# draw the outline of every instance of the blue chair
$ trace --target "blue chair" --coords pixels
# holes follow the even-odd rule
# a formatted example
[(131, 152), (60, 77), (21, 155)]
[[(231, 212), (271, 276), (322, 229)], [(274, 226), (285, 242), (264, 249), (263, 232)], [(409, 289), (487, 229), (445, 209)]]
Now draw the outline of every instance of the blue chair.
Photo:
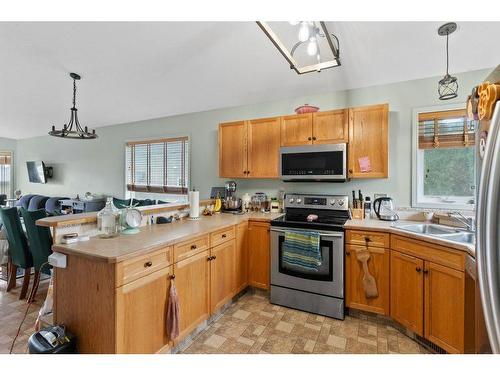
[(131, 199), (126, 200), (124, 199), (113, 198), (113, 204), (116, 208), (121, 209), (125, 208), (130, 206)]
[(66, 199), (70, 199), (66, 197), (51, 197), (46, 201), (45, 206), (45, 210), (49, 215), (56, 216), (61, 215), (61, 205), (60, 200)]
[(7, 195), (5, 194), (0, 194), (0, 205), (5, 205), (6, 203)]
[(19, 299), (24, 299), (28, 290), (31, 272), (31, 267), (33, 267), (33, 259), (29, 249), (27, 240), (23, 230), (21, 224), (17, 208), (13, 207), (14, 208), (0, 209), (0, 218), (5, 228), (9, 245), (9, 250), (11, 259), (11, 263), (9, 265), (9, 279), (7, 285), (7, 291), (10, 291), (16, 284), (17, 268), (24, 268), (24, 275), (22, 287)]
[(28, 209), (29, 203), (34, 194), (28, 194), (23, 196), (16, 202), (16, 206), (21, 207)]
[(32, 197), (30, 201), (27, 209), (30, 211), (36, 211), (40, 209), (45, 208), (46, 201), (50, 198), (49, 197), (38, 195), (36, 195)]
[(41, 209), (36, 211), (29, 211), (21, 207), (21, 214), (23, 218), (29, 243), (29, 250), (31, 253), (33, 259), (34, 275), (34, 280), (31, 292), (28, 298), (28, 302), (32, 302), (36, 294), (39, 285), (41, 273), (50, 274), (50, 270), (51, 266), (47, 264), (49, 255), (52, 253), (52, 236), (49, 228), (37, 226), (35, 221), (47, 217), (45, 209)]

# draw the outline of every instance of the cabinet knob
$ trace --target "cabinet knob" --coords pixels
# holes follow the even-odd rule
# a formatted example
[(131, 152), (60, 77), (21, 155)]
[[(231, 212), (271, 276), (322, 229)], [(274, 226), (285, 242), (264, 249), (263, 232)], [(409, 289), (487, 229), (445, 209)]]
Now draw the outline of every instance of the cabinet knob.
[(197, 248), (197, 245), (195, 244), (193, 245), (191, 245), (191, 249), (193, 250)]
[(348, 250), (346, 253), (347, 256), (350, 256), (350, 252)]
[(416, 271), (419, 272), (421, 272), (421, 267), (416, 267)]
[(424, 268), (423, 273), (427, 275), (429, 272), (430, 271), (425, 269)]
[(372, 241), (368, 236), (364, 236), (366, 237), (364, 238), (366, 242), (372, 242)]
[(213, 261), (214, 260), (216, 259), (216, 256), (213, 256), (211, 257)]
[(227, 236), (228, 235), (224, 234), (223, 233), (222, 238), (226, 238)]
[(246, 171), (247, 174), (250, 174), (250, 171)]
[(210, 255), (207, 259), (207, 261), (211, 261), (213, 257), (211, 256)]
[(144, 266), (145, 268), (150, 267), (152, 266), (152, 262), (151, 261), (147, 261), (149, 262), (144, 263)]
[(312, 140), (316, 140), (316, 137), (312, 137)]
[(313, 139), (310, 137), (308, 137), (309, 142), (311, 140)]
[(354, 172), (352, 171), (354, 170), (350, 169), (347, 171), (351, 174)]
[(170, 278), (171, 280), (175, 279), (175, 275), (171, 275)]

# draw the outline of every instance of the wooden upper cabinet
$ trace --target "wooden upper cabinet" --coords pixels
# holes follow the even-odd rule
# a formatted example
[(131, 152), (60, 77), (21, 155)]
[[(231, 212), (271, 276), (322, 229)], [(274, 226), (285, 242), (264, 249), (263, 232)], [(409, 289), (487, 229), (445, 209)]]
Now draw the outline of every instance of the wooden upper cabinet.
[(308, 145), (312, 144), (312, 114), (310, 113), (304, 114), (285, 116), (281, 118), (281, 146), (291, 146)]
[(401, 253), (397, 251), (391, 250), (390, 278), (391, 292), (391, 300), (390, 309), (392, 318), (419, 335), (423, 336), (424, 317), (423, 310), (423, 277), (424, 263), (421, 259)]
[[(390, 250), (382, 248), (368, 247), (363, 246), (347, 245), (346, 250), (346, 302), (348, 307), (384, 315), (389, 315), (389, 303), (390, 299), (389, 288), (389, 282), (390, 274), (389, 270), (390, 256)], [(364, 275), (363, 264), (356, 258), (356, 252), (367, 249), (370, 253), (370, 258), (368, 261), (368, 268), (370, 273), (375, 279), (378, 293), (377, 297), (366, 298), (363, 282)]]
[(425, 309), (425, 335), (424, 337), (441, 347), (450, 353), (464, 353), (464, 333), (465, 321), (464, 317), (465, 293), (465, 273), (431, 262), (425, 261), (425, 299), (424, 303)]
[(234, 263), (235, 241), (234, 239), (211, 248), (210, 252), (211, 256), (210, 265), (210, 289), (211, 313), (215, 312), (232, 299), (234, 287)]
[[(170, 277), (172, 273), (172, 266), (157, 271), (122, 286), (116, 289), (116, 309), (117, 313), (116, 320), (116, 353), (123, 353), (150, 354), (155, 353), (167, 345), (169, 341), (166, 329), (166, 316), (170, 283)], [(104, 304), (110, 301), (103, 301)]]
[(342, 109), (340, 110), (336, 110), (321, 112), (316, 112), (312, 114), (312, 139), (314, 144), (322, 144), (345, 143), (349, 142), (348, 131), (348, 109)]
[(247, 177), (252, 178), (277, 178), (279, 175), (279, 160), (280, 138), (280, 117), (275, 118), (271, 118), (252, 120), (248, 121), (248, 160)]
[(247, 123), (244, 121), (236, 121), (238, 122), (225, 123), (219, 125), (218, 139), (219, 145), (219, 177), (236, 178), (242, 178), (246, 177), (247, 165)]
[[(348, 161), (348, 176), (351, 178), (388, 178), (388, 104), (351, 108), (349, 110), (349, 138)], [(360, 167), (359, 159), (368, 157), (371, 165), (371, 170), (366, 172), (361, 172)]]
[(200, 324), (208, 318), (210, 314), (210, 263), (208, 260), (209, 254), (209, 250), (205, 250), (179, 262), (174, 265), (175, 282), (179, 300), (179, 337), (175, 340), (177, 344)]
[(249, 262), (249, 285), (266, 290), (269, 288), (270, 278), (270, 223), (264, 222), (254, 222), (250, 221), (249, 224), (248, 252)]

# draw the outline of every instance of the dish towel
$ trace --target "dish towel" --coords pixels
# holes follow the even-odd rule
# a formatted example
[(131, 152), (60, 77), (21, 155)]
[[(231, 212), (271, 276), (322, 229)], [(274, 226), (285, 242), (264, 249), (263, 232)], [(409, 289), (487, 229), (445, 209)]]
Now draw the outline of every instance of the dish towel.
[(283, 253), (282, 258), (283, 262), (289, 265), (298, 266), (309, 270), (318, 271), (320, 266), (322, 265), (322, 259), (320, 245), (320, 234), (316, 232), (302, 231), (299, 232), (288, 230), (285, 233), (285, 240), (283, 244)]
[(173, 278), (171, 281), (169, 293), (169, 298), (167, 310), (167, 315), (166, 319), (167, 331), (170, 339), (173, 340), (179, 336), (179, 300), (176, 289), (175, 284)]

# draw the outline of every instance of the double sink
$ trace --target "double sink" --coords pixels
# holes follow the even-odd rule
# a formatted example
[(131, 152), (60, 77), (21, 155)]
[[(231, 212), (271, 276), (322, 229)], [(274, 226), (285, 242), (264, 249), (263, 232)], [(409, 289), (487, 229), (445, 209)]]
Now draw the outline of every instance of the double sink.
[(433, 238), (437, 238), (445, 240), (464, 244), (473, 245), (475, 244), (475, 233), (457, 228), (442, 225), (432, 224), (403, 224), (401, 225), (394, 225), (394, 228), (409, 232), (420, 234), (424, 236), (428, 236)]

